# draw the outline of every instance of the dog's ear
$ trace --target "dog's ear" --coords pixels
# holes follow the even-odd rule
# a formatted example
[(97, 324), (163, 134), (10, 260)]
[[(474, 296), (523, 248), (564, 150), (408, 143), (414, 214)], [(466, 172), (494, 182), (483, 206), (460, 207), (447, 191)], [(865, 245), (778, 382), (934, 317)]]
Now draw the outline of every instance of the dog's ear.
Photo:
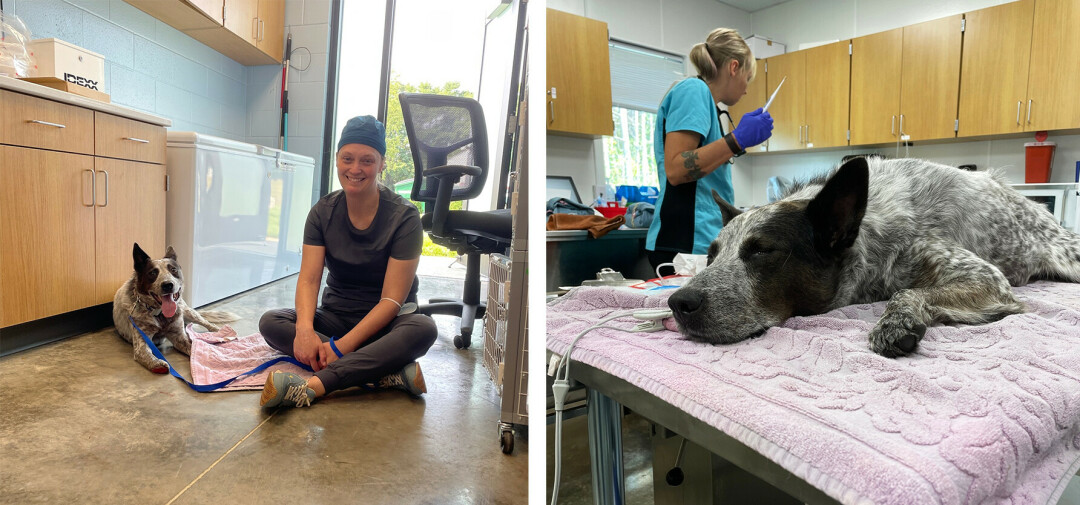
[(722, 224), (725, 226), (735, 217), (742, 213), (739, 209), (736, 208), (721, 197), (715, 190), (711, 190), (712, 196), (714, 200), (720, 208), (722, 216)]
[(133, 249), (134, 269), (136, 271), (142, 271), (143, 267), (151, 260), (147, 253), (145, 253), (137, 243), (134, 243)]
[(813, 227), (815, 246), (824, 256), (833, 256), (852, 246), (858, 235), (860, 225), (865, 213), (867, 202), (869, 170), (866, 158), (859, 157), (846, 162), (828, 180), (820, 192), (807, 206), (806, 213)]
[(165, 258), (173, 260), (177, 260), (177, 256), (172, 246), (168, 246), (165, 254)]

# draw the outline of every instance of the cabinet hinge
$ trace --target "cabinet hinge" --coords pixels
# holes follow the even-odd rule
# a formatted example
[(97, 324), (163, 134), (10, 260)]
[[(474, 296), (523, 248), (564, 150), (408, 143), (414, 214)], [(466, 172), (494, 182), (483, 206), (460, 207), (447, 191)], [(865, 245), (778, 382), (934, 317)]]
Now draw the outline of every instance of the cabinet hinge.
[(768, 63), (766, 59), (765, 65), (765, 69), (766, 75), (768, 72)]
[(170, 189), (170, 176), (167, 174), (165, 178), (165, 190), (167, 193)]
[(849, 56), (853, 54), (852, 49), (852, 44), (853, 43), (849, 42)]
[(961, 33), (964, 33), (966, 28), (966, 19), (962, 19), (961, 24)]
[(959, 120), (957, 119), (955, 119), (954, 124), (954, 132), (958, 132), (958, 128)]

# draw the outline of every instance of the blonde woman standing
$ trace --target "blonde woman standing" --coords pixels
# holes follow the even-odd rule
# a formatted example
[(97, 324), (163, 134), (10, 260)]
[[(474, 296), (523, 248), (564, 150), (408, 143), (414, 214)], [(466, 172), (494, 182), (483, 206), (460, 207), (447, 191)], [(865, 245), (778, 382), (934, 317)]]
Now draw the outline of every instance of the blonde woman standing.
[(733, 202), (730, 159), (744, 153), (746, 149), (764, 142), (772, 135), (772, 117), (760, 108), (744, 115), (732, 132), (725, 134), (720, 123), (718, 102), (733, 106), (745, 95), (748, 84), (756, 75), (756, 63), (747, 44), (734, 29), (718, 28), (710, 33), (705, 42), (695, 45), (689, 56), (699, 75), (679, 82), (665, 95), (659, 107), (654, 140), (660, 187), (655, 216), (647, 234), (646, 247), (653, 268), (671, 261), (677, 253), (705, 254), (722, 227), (721, 215), (711, 195), (713, 189), (728, 202)]

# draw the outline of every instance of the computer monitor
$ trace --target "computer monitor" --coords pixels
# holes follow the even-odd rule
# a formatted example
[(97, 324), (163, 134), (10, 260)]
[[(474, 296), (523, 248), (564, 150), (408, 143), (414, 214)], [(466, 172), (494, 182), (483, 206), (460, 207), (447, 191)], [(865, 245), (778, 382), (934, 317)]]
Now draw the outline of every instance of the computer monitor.
[(555, 198), (565, 198), (576, 203), (583, 203), (571, 176), (549, 176), (546, 177), (546, 195), (548, 200)]

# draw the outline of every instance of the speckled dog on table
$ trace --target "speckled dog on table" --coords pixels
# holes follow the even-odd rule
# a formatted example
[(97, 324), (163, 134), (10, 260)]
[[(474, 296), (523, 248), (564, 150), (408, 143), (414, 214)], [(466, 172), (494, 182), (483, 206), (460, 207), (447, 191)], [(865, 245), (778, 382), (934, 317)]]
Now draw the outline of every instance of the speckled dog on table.
[(742, 212), (715, 195), (725, 226), (709, 248), (708, 266), (668, 299), (681, 332), (689, 338), (717, 344), (729, 344), (757, 336), (793, 316), (810, 316), (850, 305), (888, 300), (887, 309), (868, 334), (870, 350), (892, 358), (914, 352), (929, 326), (941, 323), (983, 324), (1025, 311), (1010, 286), (1022, 286), (1035, 278), (1080, 282), (1080, 236), (1062, 227), (1045, 207), (1012, 190), (1002, 178), (989, 172), (969, 172), (923, 160), (856, 157), (829, 174), (795, 186), (779, 201)]

